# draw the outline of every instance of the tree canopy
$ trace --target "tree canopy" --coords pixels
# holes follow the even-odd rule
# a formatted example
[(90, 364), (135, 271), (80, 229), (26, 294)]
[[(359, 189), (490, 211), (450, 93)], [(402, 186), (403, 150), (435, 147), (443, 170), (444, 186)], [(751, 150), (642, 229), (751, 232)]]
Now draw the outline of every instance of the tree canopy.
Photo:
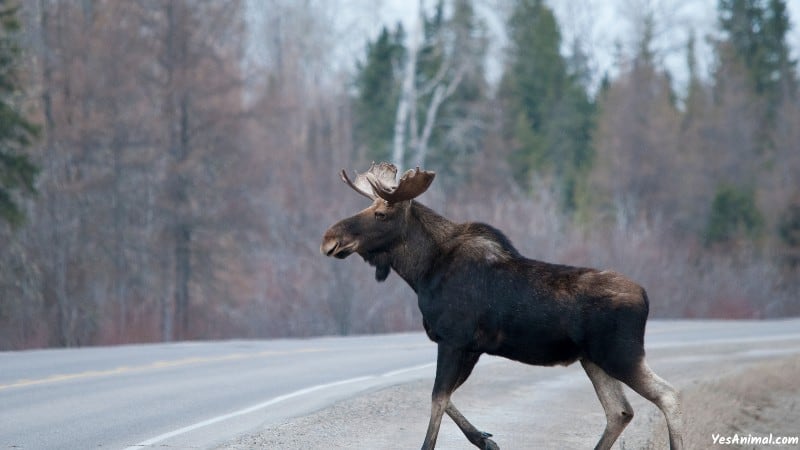
[[(363, 170), (373, 161), (393, 160), (406, 169), (419, 165), (438, 174), (421, 201), (454, 220), (486, 222), (502, 230), (525, 256), (558, 263), (619, 270), (648, 289), (653, 317), (778, 317), (800, 314), (800, 103), (790, 4), (784, 0), (718, 0), (713, 30), (679, 26), (661, 8), (681, 5), (681, 1), (616, 1), (613, 30), (589, 28), (608, 26), (581, 2), (457, 0), (422, 0), (420, 14), (399, 25), (371, 0), (247, 2), (243, 0), (27, 1), (0, 0), (0, 349), (188, 339), (250, 338), (405, 331), (419, 328), (419, 310), (395, 276), (379, 286), (360, 263), (327, 263), (317, 249), (322, 229), (365, 205), (337, 179), (340, 168)], [(597, 33), (620, 35), (612, 62), (603, 68)], [(682, 59), (689, 80), (685, 87), (673, 71)]]
[(533, 175), (551, 172), (560, 180), (562, 203), (567, 210), (573, 210), (579, 202), (581, 181), (591, 166), (592, 157), (591, 131), (594, 119), (594, 105), (588, 94), (583, 75), (585, 70), (581, 51), (578, 45), (573, 47), (572, 59), (567, 59), (561, 53), (561, 35), (554, 13), (542, 0), (518, 0), (508, 21), (510, 40), (508, 61), (500, 87), (500, 97), (506, 104), (505, 127), (508, 145), (511, 149), (510, 162), (516, 179), (523, 185), (528, 185)]

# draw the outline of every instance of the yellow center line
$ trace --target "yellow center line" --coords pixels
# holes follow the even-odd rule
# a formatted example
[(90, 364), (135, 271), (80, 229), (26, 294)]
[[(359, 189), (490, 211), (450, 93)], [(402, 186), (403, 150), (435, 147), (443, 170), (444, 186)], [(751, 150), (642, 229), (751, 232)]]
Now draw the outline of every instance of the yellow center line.
[(399, 344), (378, 346), (333, 348), (329, 347), (321, 348), (304, 348), (292, 350), (270, 350), (251, 353), (237, 353), (208, 357), (190, 357), (173, 360), (161, 360), (136, 366), (123, 366), (102, 370), (93, 370), (74, 373), (58, 374), (36, 379), (21, 379), (5, 384), (0, 384), (0, 391), (8, 389), (17, 388), (75, 380), (133, 373), (198, 364), (222, 362), (301, 353), (312, 353), (330, 351), (341, 351), (346, 352), (372, 350), (409, 349), (423, 347), (430, 347), (430, 344)]
[(59, 374), (37, 379), (20, 379), (8, 384), (0, 384), (0, 391), (7, 389), (17, 388), (81, 379), (92, 378), (115, 375), (178, 367), (197, 364), (221, 362), (275, 356), (297, 353), (308, 353), (321, 352), (332, 349), (316, 348), (307, 348), (288, 351), (264, 351), (253, 353), (236, 353), (211, 357), (192, 357), (173, 360), (161, 360), (146, 364), (135, 366), (124, 366), (103, 370), (93, 370), (75, 373)]

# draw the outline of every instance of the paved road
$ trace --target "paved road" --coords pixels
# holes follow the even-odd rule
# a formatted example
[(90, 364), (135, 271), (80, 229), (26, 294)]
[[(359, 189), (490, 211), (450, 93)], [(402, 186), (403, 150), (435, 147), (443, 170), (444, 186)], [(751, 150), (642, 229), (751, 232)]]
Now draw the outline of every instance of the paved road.
[[(368, 390), (409, 381), (433, 378), (435, 347), (420, 333), (373, 336), (298, 340), (206, 342), (79, 349), (0, 352), (0, 448), (143, 448), (148, 447), (211, 448), (242, 434), (316, 410)], [(736, 350), (737, 356), (800, 353), (800, 320), (765, 322), (730, 322), (652, 321), (648, 326), (647, 347), (684, 364)], [(481, 364), (492, 364), (495, 360), (487, 357)], [(564, 374), (554, 370), (553, 381)]]

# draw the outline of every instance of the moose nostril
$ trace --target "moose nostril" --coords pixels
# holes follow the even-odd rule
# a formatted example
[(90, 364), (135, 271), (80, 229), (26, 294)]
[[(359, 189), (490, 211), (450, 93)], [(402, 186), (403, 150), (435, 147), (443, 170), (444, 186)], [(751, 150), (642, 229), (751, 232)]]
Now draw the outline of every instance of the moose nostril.
[(321, 252), (327, 256), (332, 256), (336, 250), (339, 246), (339, 242), (336, 240), (325, 240), (320, 248)]

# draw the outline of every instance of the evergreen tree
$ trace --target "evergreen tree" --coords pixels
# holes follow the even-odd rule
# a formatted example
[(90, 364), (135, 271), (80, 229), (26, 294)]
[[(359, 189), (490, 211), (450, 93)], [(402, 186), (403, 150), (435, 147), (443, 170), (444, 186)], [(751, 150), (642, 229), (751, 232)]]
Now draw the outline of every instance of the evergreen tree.
[(442, 31), (445, 26), (444, 9), (444, 4), (442, 0), (439, 0), (430, 17), (423, 15), (422, 19), (423, 37), (420, 48), (418, 52), (418, 61), (416, 79), (417, 87), (421, 87), (427, 82), (435, 77), (445, 55), (444, 43), (442, 37)]
[(763, 218), (756, 205), (754, 189), (723, 185), (718, 188), (713, 201), (706, 231), (706, 244), (712, 244), (719, 243), (733, 240), (743, 235), (749, 238), (756, 237), (763, 227)]
[(402, 27), (399, 23), (393, 34), (384, 26), (375, 42), (368, 42), (365, 61), (358, 64), (355, 84), (357, 95), (354, 106), (354, 137), (356, 145), (364, 149), (366, 158), (375, 161), (388, 160), (390, 155), (396, 109), (399, 96), (399, 86), (402, 69), (402, 61), (405, 50), (403, 46), (404, 32)]
[(559, 53), (560, 35), (554, 14), (541, 0), (519, 0), (516, 5), (508, 24), (510, 41), (509, 62), (501, 82), (501, 98), (508, 100), (507, 109), (508, 118), (505, 124), (513, 126), (511, 137), (514, 141), (511, 158), (511, 163), (518, 181), (524, 184), (532, 171), (543, 169), (548, 162), (546, 134), (547, 130), (547, 116), (557, 102), (557, 94), (561, 91), (566, 75), (565, 63)]
[(778, 235), (783, 246), (784, 258), (785, 263), (793, 267), (800, 266), (800, 198), (794, 198), (789, 203), (785, 209), (781, 214), (778, 224)]
[(510, 39), (510, 56), (501, 85), (500, 95), (506, 106), (505, 133), (512, 146), (510, 161), (516, 179), (525, 186), (533, 173), (552, 172), (560, 182), (562, 205), (568, 210), (575, 208), (579, 197), (579, 182), (591, 165), (592, 155), (590, 134), (593, 126), (594, 106), (586, 91), (587, 73), (586, 60), (578, 45), (574, 45), (572, 58), (568, 61), (560, 53), (561, 39), (559, 27), (552, 11), (542, 0), (518, 0), (508, 24)]
[(705, 87), (699, 76), (697, 57), (695, 32), (692, 30), (686, 44), (686, 64), (688, 72), (688, 85), (686, 91), (685, 106), (685, 110), (682, 127), (686, 129), (692, 125), (697, 116), (702, 114), (705, 101)]
[(771, 102), (779, 101), (787, 88), (793, 92), (796, 88), (794, 77), (795, 61), (791, 60), (789, 47), (786, 39), (790, 26), (785, 0), (770, 0), (766, 3), (762, 0), (720, 0), (718, 6), (719, 21), (722, 31), (726, 34), (726, 38), (722, 43), (721, 55), (723, 59), (733, 57), (741, 61), (748, 70), (755, 92)]
[(724, 37), (716, 45), (719, 62), (714, 79), (716, 117), (723, 118), (715, 127), (720, 138), (711, 143), (719, 154), (729, 154), (725, 176), (730, 186), (719, 188), (710, 209), (705, 240), (712, 242), (728, 241), (734, 236), (754, 237), (760, 226), (761, 213), (751, 193), (753, 189), (744, 183), (762, 175), (767, 176), (771, 164), (768, 160), (781, 153), (777, 138), (783, 119), (778, 112), (795, 99), (797, 91), (796, 61), (791, 60), (787, 37), (790, 26), (785, 0), (719, 0), (718, 9), (719, 25)]
[(796, 70), (796, 61), (791, 59), (789, 45), (787, 41), (787, 37), (791, 27), (785, 0), (770, 0), (765, 13), (764, 45), (765, 49), (767, 70), (767, 77), (771, 83), (772, 90), (778, 96), (785, 94), (795, 95), (797, 89)]
[(34, 183), (38, 170), (23, 152), (32, 142), (38, 133), (38, 127), (26, 119), (19, 110), (20, 84), (18, 69), (20, 50), (17, 40), (17, 34), (20, 26), (16, 17), (17, 7), (7, 0), (0, 0), (0, 217), (13, 225), (18, 225), (24, 217), (15, 197), (17, 192), (35, 193)]

